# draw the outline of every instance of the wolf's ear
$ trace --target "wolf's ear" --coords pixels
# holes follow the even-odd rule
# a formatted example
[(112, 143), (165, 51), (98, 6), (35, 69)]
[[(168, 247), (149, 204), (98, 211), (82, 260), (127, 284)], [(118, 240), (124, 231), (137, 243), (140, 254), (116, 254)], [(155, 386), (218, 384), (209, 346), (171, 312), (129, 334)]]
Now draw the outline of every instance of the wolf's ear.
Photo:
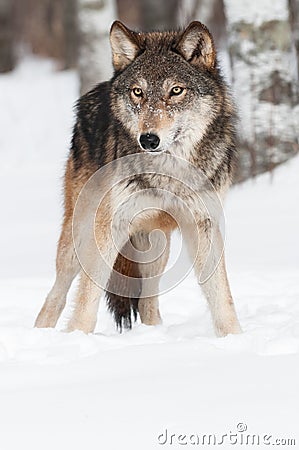
[(216, 62), (216, 53), (212, 36), (206, 26), (201, 23), (197, 21), (193, 21), (195, 22), (191, 22), (181, 36), (176, 46), (176, 50), (189, 62), (194, 65), (203, 65), (210, 69), (214, 69)]
[(122, 70), (132, 62), (136, 57), (140, 50), (135, 34), (119, 21), (115, 21), (111, 26), (110, 35), (110, 40), (112, 51), (113, 63), (115, 70)]

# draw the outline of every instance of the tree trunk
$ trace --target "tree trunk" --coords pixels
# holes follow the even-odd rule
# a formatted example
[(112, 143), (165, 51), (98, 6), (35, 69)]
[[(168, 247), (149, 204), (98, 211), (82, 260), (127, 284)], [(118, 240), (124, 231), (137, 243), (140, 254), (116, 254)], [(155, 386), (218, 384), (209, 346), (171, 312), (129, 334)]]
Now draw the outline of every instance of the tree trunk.
[(157, 0), (140, 0), (140, 11), (141, 27), (143, 31), (164, 30), (169, 30), (177, 28), (177, 11), (179, 0), (169, 0), (165, 1)]
[(299, 1), (297, 0), (289, 0), (290, 12), (290, 16), (294, 42), (297, 58), (297, 67), (298, 79), (299, 77)]
[(11, 0), (0, 0), (0, 73), (11, 71), (14, 67), (15, 63), (14, 49), (13, 30), (13, 4)]
[(194, 20), (198, 20), (207, 26), (212, 34), (217, 47), (220, 45), (225, 38), (225, 18), (224, 13), (223, 0), (180, 0), (178, 10), (178, 22), (181, 27), (185, 27), (190, 22)]
[(112, 74), (112, 69), (111, 54), (109, 40), (109, 33), (110, 27), (116, 16), (116, 6), (114, 0), (79, 0), (78, 6), (80, 51), (79, 49), (79, 70), (81, 85), (81, 94), (85, 93), (95, 85), (100, 82), (109, 79)]
[(77, 66), (78, 54), (78, 20), (77, 1), (71, 0), (61, 0), (62, 14), (62, 18), (64, 34), (64, 69), (74, 68)]
[(298, 103), (297, 63), (292, 40), (287, 0), (264, 0), (258, 4), (254, 1), (224, 0), (229, 38), (229, 47), (232, 69), (233, 89), (241, 117), (240, 136), (240, 145), (241, 153), (237, 181), (241, 181), (249, 177), (272, 169), (279, 164), (287, 160), (298, 152), (299, 107)]
[(177, 15), (177, 11), (180, 0), (117, 0), (117, 4), (119, 17), (129, 28), (137, 30), (146, 31), (166, 30), (177, 29), (178, 24)]

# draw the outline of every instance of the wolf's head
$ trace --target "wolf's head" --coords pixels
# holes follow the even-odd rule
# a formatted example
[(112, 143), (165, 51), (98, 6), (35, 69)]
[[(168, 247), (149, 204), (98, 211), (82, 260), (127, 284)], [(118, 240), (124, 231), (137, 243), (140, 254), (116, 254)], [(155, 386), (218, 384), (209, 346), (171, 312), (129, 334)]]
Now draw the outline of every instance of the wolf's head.
[(112, 24), (110, 36), (115, 74), (112, 85), (113, 107), (115, 113), (121, 122), (144, 151), (153, 152), (167, 151), (185, 157), (189, 157), (186, 153), (200, 141), (205, 133), (207, 128), (216, 117), (223, 103), (224, 85), (220, 78), (216, 63), (216, 54), (212, 37), (207, 28), (199, 22), (193, 22), (182, 32), (163, 32), (137, 33), (130, 30), (121, 23), (117, 21)]

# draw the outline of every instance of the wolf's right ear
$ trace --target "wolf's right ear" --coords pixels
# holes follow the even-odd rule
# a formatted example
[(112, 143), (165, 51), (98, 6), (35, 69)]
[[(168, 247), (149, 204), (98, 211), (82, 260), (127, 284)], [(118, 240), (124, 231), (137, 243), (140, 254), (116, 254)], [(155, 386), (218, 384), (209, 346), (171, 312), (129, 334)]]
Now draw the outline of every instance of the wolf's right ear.
[(110, 40), (112, 51), (113, 61), (113, 65), (116, 71), (123, 70), (135, 59), (138, 54), (140, 50), (135, 34), (119, 21), (115, 21), (111, 26), (110, 35)]

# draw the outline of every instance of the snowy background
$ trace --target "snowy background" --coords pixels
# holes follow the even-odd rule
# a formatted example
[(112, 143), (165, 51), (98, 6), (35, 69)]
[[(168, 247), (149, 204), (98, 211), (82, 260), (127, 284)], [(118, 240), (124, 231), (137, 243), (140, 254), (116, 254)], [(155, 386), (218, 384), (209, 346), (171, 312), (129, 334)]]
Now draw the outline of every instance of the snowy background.
[[(151, 328), (137, 323), (132, 330), (121, 335), (117, 333), (103, 301), (100, 308), (98, 326), (94, 335), (85, 335), (80, 332), (65, 334), (59, 331), (67, 312), (56, 330), (33, 329), (34, 320), (54, 279), (55, 255), (62, 214), (62, 178), (73, 121), (73, 106), (79, 91), (77, 75), (72, 71), (58, 72), (50, 60), (27, 58), (10, 75), (0, 75), (1, 228), (0, 239), (0, 450), (131, 449), (182, 448), (178, 438), (179, 434), (216, 434), (220, 439), (223, 434), (273, 436), (267, 442), (276, 446), (276, 438), (294, 438), (299, 449), (298, 415), (299, 395), (299, 244), (299, 157), (294, 158), (274, 172), (234, 187), (229, 194), (225, 205), (227, 242), (226, 251), (229, 277), (237, 310), (244, 333), (238, 336), (215, 338), (206, 304), (192, 275), (172, 291), (160, 297), (163, 325)], [(166, 430), (176, 436), (162, 445)], [(219, 448), (241, 448), (227, 442)], [(247, 425), (247, 431), (242, 433), (239, 424)], [(194, 448), (190, 443), (184, 446)]]

